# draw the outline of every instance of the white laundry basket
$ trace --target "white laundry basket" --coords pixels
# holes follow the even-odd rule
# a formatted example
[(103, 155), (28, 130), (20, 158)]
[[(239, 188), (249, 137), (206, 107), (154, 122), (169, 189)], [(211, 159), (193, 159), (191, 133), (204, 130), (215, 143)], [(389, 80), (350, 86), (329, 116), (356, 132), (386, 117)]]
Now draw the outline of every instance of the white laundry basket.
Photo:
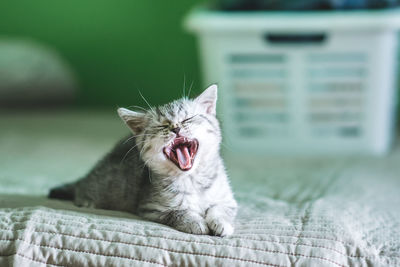
[(397, 33), (400, 23), (400, 12), (396, 10), (332, 12), (222, 12), (197, 9), (186, 18), (186, 27), (190, 30), (196, 32), (199, 38), (205, 84), (218, 82), (220, 101), (219, 111), (223, 126), (224, 137), (232, 150), (262, 154), (384, 154), (390, 147), (394, 129), (396, 99), (397, 61)]

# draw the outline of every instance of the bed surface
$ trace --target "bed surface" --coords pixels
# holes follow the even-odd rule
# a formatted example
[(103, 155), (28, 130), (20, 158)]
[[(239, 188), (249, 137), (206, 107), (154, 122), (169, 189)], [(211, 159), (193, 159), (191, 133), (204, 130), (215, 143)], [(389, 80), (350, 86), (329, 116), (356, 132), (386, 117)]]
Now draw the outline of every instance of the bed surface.
[(69, 202), (50, 200), (43, 197), (52, 186), (75, 179), (85, 173), (103, 153), (111, 147), (126, 130), (116, 116), (105, 113), (82, 112), (32, 113), (28, 118), (23, 114), (0, 114), (0, 125), (6, 125), (0, 132), (0, 266), (42, 266), (46, 265), (69, 266), (236, 266), (400, 266), (400, 146), (396, 147), (388, 157), (380, 158), (283, 159), (279, 158), (248, 159), (244, 161), (234, 156), (229, 150), (229, 143), (224, 144), (224, 153), (234, 192), (240, 206), (234, 235), (226, 238), (185, 234), (163, 225), (143, 220), (131, 214), (113, 211), (84, 209), (75, 207)]

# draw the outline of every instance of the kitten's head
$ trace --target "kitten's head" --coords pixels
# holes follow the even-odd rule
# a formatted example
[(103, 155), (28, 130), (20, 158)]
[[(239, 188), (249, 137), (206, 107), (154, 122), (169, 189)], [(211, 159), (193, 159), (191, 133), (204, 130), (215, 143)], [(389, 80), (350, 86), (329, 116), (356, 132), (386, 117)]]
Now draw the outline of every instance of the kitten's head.
[(171, 176), (189, 172), (194, 170), (200, 165), (208, 165), (209, 161), (215, 160), (219, 152), (219, 147), (221, 140), (219, 124), (216, 118), (217, 85), (211, 85), (199, 96), (193, 100), (185, 98), (180, 99), (159, 107), (150, 109), (146, 112), (136, 112), (122, 108), (118, 108), (118, 113), (136, 137), (137, 146), (140, 152), (141, 157), (145, 164), (155, 172), (161, 175)]

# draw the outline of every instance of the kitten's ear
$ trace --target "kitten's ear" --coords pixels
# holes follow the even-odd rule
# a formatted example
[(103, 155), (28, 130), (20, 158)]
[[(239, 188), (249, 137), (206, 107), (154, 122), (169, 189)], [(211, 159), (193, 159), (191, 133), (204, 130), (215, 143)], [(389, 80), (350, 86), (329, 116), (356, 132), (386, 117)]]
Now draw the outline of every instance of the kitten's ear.
[(135, 112), (124, 108), (118, 108), (118, 113), (121, 118), (133, 132), (133, 133), (138, 134), (142, 132), (145, 126), (145, 114), (139, 112)]
[(214, 85), (209, 86), (203, 93), (196, 98), (194, 100), (205, 108), (206, 113), (214, 115), (216, 114), (216, 110), (217, 92), (218, 88), (216, 84), (212, 84)]

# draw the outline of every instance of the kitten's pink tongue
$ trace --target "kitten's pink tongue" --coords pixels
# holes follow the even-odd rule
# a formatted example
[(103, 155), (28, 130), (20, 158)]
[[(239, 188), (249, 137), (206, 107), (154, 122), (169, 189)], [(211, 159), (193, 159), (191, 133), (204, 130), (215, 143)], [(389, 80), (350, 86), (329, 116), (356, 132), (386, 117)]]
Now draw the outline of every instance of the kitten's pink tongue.
[(176, 150), (178, 161), (179, 164), (181, 169), (186, 169), (192, 166), (191, 165), (191, 164), (189, 152), (187, 147), (185, 146), (180, 147), (176, 148)]

